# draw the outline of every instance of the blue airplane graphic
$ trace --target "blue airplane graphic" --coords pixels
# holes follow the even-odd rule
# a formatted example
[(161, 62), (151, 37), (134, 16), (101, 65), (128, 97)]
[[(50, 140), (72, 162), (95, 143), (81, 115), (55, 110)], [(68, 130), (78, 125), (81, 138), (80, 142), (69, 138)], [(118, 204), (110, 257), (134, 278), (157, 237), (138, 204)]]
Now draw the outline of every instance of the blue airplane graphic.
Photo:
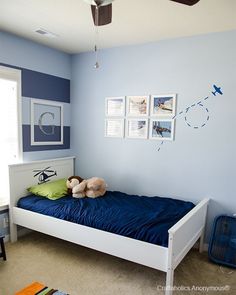
[(221, 87), (217, 87), (216, 85), (213, 85), (215, 91), (212, 92), (212, 93), (215, 97), (217, 93), (221, 95), (223, 95), (223, 92), (221, 91)]

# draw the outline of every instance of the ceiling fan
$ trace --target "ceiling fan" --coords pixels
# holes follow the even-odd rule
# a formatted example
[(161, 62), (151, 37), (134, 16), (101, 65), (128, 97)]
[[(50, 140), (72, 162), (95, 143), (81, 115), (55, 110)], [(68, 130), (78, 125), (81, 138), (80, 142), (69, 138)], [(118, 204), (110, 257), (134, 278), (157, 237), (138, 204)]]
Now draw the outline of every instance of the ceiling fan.
[[(112, 22), (112, 2), (115, 0), (83, 0), (87, 3), (91, 5), (91, 8), (93, 19), (95, 26), (101, 26), (106, 25)], [(171, 1), (190, 6), (192, 6), (199, 2), (201, 0), (169, 0)]]

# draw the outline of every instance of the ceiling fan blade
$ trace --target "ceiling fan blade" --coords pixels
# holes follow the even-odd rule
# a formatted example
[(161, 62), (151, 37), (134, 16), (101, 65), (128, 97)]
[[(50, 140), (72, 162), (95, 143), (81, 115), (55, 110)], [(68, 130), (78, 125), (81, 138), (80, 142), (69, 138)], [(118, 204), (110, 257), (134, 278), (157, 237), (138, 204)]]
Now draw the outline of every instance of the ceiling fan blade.
[(96, 6), (92, 5), (91, 4), (91, 9), (93, 17), (93, 19), (95, 26), (101, 26), (106, 25), (112, 22), (112, 4), (109, 4), (105, 6), (98, 6), (98, 19), (96, 16)]
[(177, 2), (178, 3), (187, 5), (192, 6), (199, 2), (201, 0), (169, 0), (172, 1)]

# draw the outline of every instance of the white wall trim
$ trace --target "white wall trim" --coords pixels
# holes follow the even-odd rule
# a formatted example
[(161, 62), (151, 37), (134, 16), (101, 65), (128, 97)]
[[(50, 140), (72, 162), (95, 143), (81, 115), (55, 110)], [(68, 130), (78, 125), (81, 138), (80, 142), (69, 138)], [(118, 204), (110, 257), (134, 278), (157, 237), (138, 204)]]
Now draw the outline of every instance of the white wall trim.
[[(203, 250), (204, 252), (208, 252), (209, 244), (208, 243), (204, 243), (203, 246)], [(193, 248), (198, 250), (199, 248), (199, 240), (194, 246)]]
[(4, 66), (0, 66), (0, 77), (1, 77), (8, 80), (15, 81), (17, 82), (17, 129), (18, 153), (18, 157), (17, 161), (22, 163), (23, 159), (23, 154), (22, 135), (22, 99), (21, 95), (22, 91), (21, 70), (8, 67)]
[[(32, 230), (25, 228), (20, 228), (22, 229), (18, 230), (18, 237), (22, 237), (29, 234), (33, 232)], [(10, 235), (8, 234), (9, 235), (5, 235), (4, 241), (5, 243), (10, 242)]]

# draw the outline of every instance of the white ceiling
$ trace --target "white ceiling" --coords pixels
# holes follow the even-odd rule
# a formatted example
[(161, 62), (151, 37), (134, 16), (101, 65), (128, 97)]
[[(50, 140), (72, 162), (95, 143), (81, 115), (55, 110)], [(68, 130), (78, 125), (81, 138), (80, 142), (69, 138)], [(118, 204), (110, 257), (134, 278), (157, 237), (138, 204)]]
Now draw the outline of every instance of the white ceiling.
[[(113, 3), (113, 20), (112, 24), (99, 28), (99, 48), (104, 48), (157, 41), (157, 40), (187, 36), (231, 30), (236, 29), (236, 0), (202, 0), (193, 7), (182, 5), (166, 0), (115, 0)], [(90, 7), (82, 0), (0, 0), (0, 29), (69, 53), (76, 53), (93, 50), (95, 39), (95, 30), (92, 19)], [(35, 33), (34, 31), (41, 27), (58, 35), (58, 38), (49, 38)]]

